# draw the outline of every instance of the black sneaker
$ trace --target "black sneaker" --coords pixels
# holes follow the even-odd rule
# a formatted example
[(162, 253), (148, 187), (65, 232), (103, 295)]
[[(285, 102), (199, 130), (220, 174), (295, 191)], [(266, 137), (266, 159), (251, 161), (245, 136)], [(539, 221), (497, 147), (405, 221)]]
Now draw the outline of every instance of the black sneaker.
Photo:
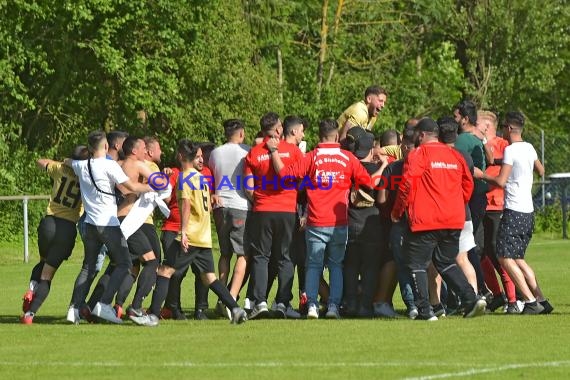
[(172, 319), (175, 320), (187, 320), (187, 318), (186, 316), (181, 309), (175, 308), (177, 309), (172, 310)]
[(464, 318), (471, 318), (483, 315), (485, 311), (485, 309), (487, 305), (485, 299), (483, 299), (483, 297), (478, 296), (474, 302), (470, 305), (466, 305), (464, 316)]
[(251, 319), (267, 317), (269, 315), (269, 311), (266, 302), (258, 302), (254, 307), (248, 318)]
[(554, 309), (552, 305), (547, 301), (549, 300), (545, 300), (540, 302), (540, 305), (542, 305), (544, 309), (540, 314), (551, 314)]
[(504, 307), (504, 306), (507, 302), (503, 293), (500, 294), (492, 297), (492, 301), (490, 301), (487, 305), (486, 309), (491, 312), (493, 312), (498, 309)]
[(432, 305), (433, 312), (436, 317), (441, 318), (445, 318), (446, 316), (446, 311), (444, 307), (444, 306), (440, 303), (436, 305)]
[(532, 302), (526, 302), (524, 308), (522, 312), (522, 314), (528, 315), (532, 315), (541, 314), (545, 309), (541, 304), (536, 301)]
[(521, 312), (521, 311), (516, 301), (512, 303), (508, 303), (507, 309), (506, 312), (508, 314), (520, 314)]
[(205, 310), (201, 309), (197, 309), (194, 313), (194, 319), (199, 320), (207, 320), (209, 319), (206, 314)]

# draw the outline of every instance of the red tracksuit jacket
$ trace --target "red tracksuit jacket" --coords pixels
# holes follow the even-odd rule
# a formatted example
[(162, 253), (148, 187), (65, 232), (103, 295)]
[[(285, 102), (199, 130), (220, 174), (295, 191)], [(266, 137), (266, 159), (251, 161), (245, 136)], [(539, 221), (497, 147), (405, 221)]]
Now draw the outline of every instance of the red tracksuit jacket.
[(444, 144), (435, 141), (422, 144), (409, 154), (404, 166), (403, 180), (400, 186), (392, 212), (392, 216), (399, 219), (406, 210), (409, 224), (412, 232), (445, 229), (463, 229), (465, 221), (465, 204), (469, 201), (474, 185), (472, 176), (464, 159), (458, 151)]

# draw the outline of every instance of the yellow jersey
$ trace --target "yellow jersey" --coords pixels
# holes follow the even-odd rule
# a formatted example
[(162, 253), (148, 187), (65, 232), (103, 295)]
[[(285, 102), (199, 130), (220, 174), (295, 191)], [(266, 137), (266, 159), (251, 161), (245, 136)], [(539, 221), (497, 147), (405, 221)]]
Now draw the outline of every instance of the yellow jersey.
[[(179, 175), (176, 187), (179, 209), (182, 215), (183, 200), (190, 200), (190, 210), (189, 219), (186, 225), (186, 235), (191, 246), (206, 248), (212, 248), (212, 244), (210, 214), (210, 191), (207, 182), (197, 170), (193, 168), (186, 170)], [(177, 240), (182, 238), (180, 233)]]
[(53, 181), (52, 191), (50, 197), (47, 209), (47, 215), (51, 215), (76, 223), (79, 219), (82, 206), (80, 189), (79, 185), (79, 181), (72, 168), (60, 162), (51, 162), (46, 167), (46, 171)]
[(339, 128), (343, 128), (347, 121), (348, 121), (351, 127), (359, 126), (367, 130), (372, 130), (373, 127), (376, 121), (377, 117), (370, 117), (366, 103), (363, 100), (352, 105), (345, 110), (337, 120)]
[(391, 156), (398, 160), (403, 158), (403, 154), (400, 145), (388, 145), (383, 147), (382, 147), (389, 157), (390, 156)]

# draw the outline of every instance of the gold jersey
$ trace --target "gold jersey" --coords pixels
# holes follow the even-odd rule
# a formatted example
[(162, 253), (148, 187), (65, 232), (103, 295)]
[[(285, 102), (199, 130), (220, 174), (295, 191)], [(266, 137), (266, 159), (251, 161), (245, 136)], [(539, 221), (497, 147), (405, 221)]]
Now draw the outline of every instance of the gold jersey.
[(347, 121), (348, 121), (351, 127), (359, 126), (367, 130), (372, 130), (373, 127), (376, 121), (377, 117), (370, 117), (369, 114), (367, 104), (363, 101), (361, 101), (353, 104), (345, 110), (337, 120), (339, 128), (343, 128)]
[(383, 147), (384, 151), (386, 152), (388, 156), (391, 156), (398, 160), (403, 158), (403, 154), (400, 145), (388, 145)]
[[(186, 225), (186, 235), (191, 246), (206, 248), (211, 248), (212, 244), (210, 214), (210, 192), (207, 183), (195, 168), (185, 170), (178, 178), (176, 187), (179, 209), (182, 217), (183, 200), (190, 200), (190, 210), (189, 219)], [(181, 240), (181, 233), (177, 238)]]
[(80, 189), (79, 185), (79, 181), (72, 168), (60, 162), (51, 162), (46, 167), (47, 172), (53, 181), (53, 185), (47, 210), (47, 215), (51, 215), (76, 223), (79, 219), (82, 206)]

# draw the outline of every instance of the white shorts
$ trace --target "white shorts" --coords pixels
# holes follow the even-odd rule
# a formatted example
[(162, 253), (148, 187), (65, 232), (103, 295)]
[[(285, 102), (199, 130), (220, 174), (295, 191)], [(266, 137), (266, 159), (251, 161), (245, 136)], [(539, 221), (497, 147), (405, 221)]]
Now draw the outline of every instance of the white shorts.
[(470, 250), (476, 246), (473, 231), (473, 225), (472, 221), (466, 221), (460, 235), (459, 244), (459, 252), (466, 252)]

